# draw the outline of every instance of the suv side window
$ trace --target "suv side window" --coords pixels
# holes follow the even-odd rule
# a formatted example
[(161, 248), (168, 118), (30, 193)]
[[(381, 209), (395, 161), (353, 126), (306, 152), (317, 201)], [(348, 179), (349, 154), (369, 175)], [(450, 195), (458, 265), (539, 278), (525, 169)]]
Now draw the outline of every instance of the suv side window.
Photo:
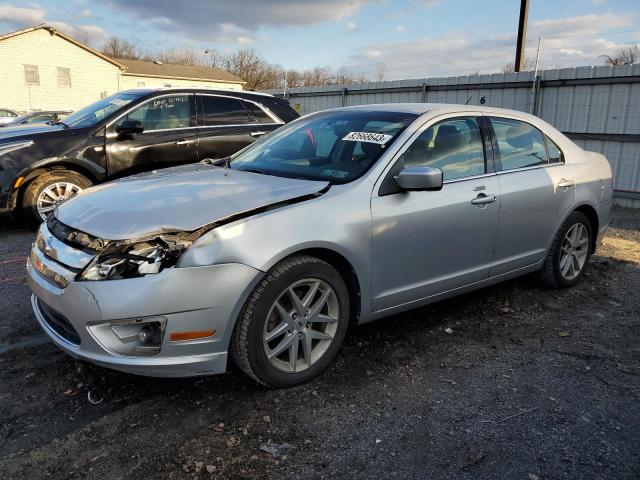
[(548, 160), (544, 137), (542, 133), (536, 128), (525, 122), (505, 118), (489, 117), (496, 136), (499, 150), (502, 171), (511, 170), (547, 164)]
[(248, 112), (250, 119), (250, 123), (265, 124), (270, 123), (274, 123), (274, 120), (263, 110), (256, 104), (249, 102), (241, 101), (242, 104)]
[(127, 120), (136, 120), (142, 123), (145, 131), (191, 127), (191, 103), (189, 94), (181, 95), (165, 96), (154, 98), (137, 107), (119, 120), (112, 128), (114, 132), (118, 125)]
[(240, 125), (249, 123), (249, 115), (247, 111), (240, 100), (233, 98), (220, 96), (206, 95), (199, 95), (202, 107), (202, 126)]
[(475, 117), (460, 117), (439, 122), (431, 126), (421, 134), (417, 138), (400, 157), (405, 166), (425, 166), (439, 168), (443, 171), (443, 177), (444, 181), (485, 174), (485, 158), (483, 144), (479, 126)]
[(54, 116), (51, 114), (42, 114), (38, 115), (35, 115), (27, 120), (27, 123), (31, 124), (40, 123), (44, 123), (53, 120)]

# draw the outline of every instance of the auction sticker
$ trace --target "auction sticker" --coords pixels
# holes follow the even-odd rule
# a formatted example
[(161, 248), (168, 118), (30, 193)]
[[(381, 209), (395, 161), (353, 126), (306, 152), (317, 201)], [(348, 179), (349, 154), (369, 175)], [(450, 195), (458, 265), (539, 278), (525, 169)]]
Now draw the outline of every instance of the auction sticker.
[(373, 143), (383, 145), (387, 143), (392, 137), (392, 135), (384, 134), (380, 133), (364, 132), (350, 132), (341, 140), (348, 141), (362, 142)]

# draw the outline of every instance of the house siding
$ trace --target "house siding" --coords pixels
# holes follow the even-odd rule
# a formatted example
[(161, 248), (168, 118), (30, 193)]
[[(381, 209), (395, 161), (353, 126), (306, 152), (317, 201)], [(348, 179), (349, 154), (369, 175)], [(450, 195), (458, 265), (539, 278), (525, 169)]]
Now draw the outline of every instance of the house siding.
[[(100, 99), (102, 94), (110, 95), (118, 91), (121, 73), (119, 67), (91, 53), (56, 35), (50, 34), (47, 30), (41, 29), (18, 35), (0, 41), (0, 68), (3, 72), (0, 76), (0, 106), (20, 111), (39, 110), (77, 110)], [(38, 66), (39, 85), (27, 85), (25, 81), (24, 64)], [(70, 68), (71, 87), (58, 86), (58, 67)]]

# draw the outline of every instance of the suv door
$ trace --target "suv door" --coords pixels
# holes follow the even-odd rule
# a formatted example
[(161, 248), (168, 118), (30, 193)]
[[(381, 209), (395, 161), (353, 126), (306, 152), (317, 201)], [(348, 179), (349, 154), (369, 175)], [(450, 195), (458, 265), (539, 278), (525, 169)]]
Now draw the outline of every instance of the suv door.
[(533, 265), (543, 260), (556, 229), (562, 219), (574, 203), (575, 189), (571, 175), (565, 167), (562, 152), (551, 140), (538, 129), (525, 121), (514, 118), (493, 116), (488, 118), (492, 129), (498, 179), (501, 193), (500, 224), (496, 239), (495, 254), (495, 264), (491, 270), (491, 276), (503, 274), (518, 269)]
[[(187, 93), (173, 93), (154, 97), (136, 106), (112, 123), (107, 129), (106, 141), (107, 165), (109, 176), (122, 176), (144, 171), (198, 161), (197, 146), (197, 129), (195, 123), (195, 114), (194, 95)], [(141, 133), (119, 134), (115, 131), (124, 121), (139, 121), (145, 129)]]
[(215, 94), (198, 94), (198, 148), (200, 161), (206, 158), (216, 159), (226, 157), (235, 153), (251, 143), (261, 136), (279, 127), (282, 123), (279, 119), (267, 112), (257, 103), (234, 97)]
[[(380, 190), (374, 193), (371, 206), (372, 212), (372, 272), (373, 308), (378, 311), (423, 299), (488, 278), (498, 221), (499, 203), (499, 188), (493, 165), (490, 145), (481, 133), (479, 120), (471, 114), (463, 117), (451, 117), (421, 128), (407, 144), (386, 177)], [(405, 166), (427, 166), (440, 168), (443, 172), (443, 188), (439, 191), (400, 191), (391, 177)]]

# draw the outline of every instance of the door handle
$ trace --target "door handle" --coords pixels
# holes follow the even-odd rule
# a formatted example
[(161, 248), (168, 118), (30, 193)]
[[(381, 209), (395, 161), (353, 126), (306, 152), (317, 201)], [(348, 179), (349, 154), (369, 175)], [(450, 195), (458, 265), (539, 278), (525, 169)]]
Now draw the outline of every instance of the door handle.
[(471, 201), (472, 204), (477, 205), (484, 205), (495, 202), (496, 200), (496, 196), (494, 195), (487, 195), (482, 193), (472, 200)]
[(572, 180), (568, 180), (563, 178), (559, 181), (558, 186), (560, 188), (567, 188), (573, 186), (574, 186), (575, 182)]
[(195, 140), (187, 139), (182, 139), (184, 140), (179, 140), (175, 142), (175, 145), (189, 145), (195, 143)]
[(249, 134), (253, 137), (258, 137), (264, 135), (269, 132), (263, 131), (254, 131), (256, 132), (252, 132)]

